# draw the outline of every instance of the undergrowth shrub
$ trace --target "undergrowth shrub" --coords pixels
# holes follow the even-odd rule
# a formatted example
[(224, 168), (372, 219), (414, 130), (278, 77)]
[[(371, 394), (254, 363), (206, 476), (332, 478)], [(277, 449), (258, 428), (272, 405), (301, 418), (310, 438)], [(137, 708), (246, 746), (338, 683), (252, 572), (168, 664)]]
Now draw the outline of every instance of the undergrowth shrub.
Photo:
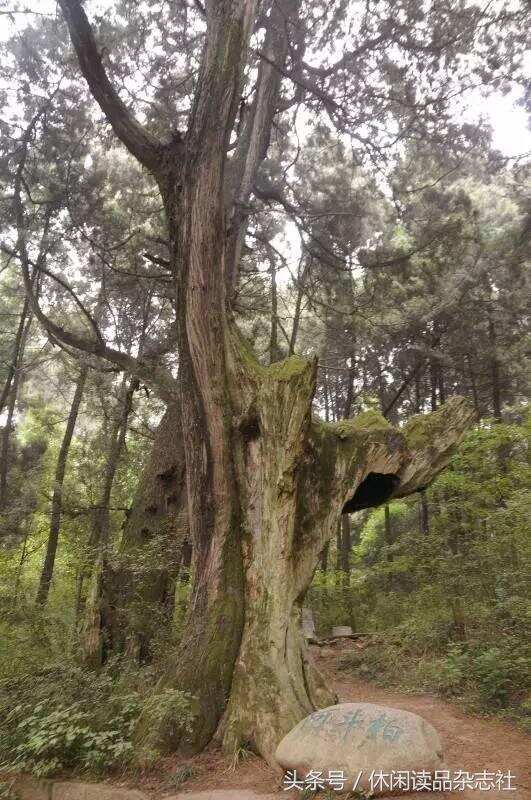
[(190, 732), (194, 716), (193, 709), (193, 698), (187, 693), (179, 690), (166, 688), (162, 692), (154, 694), (147, 699), (144, 705), (144, 711), (153, 722), (157, 723), (156, 727), (162, 726), (168, 733), (172, 739), (180, 732)]
[(129, 761), (133, 751), (130, 739), (131, 727), (138, 709), (136, 697), (124, 703), (123, 709), (104, 726), (96, 726), (89, 712), (80, 710), (81, 704), (58, 707), (50, 701), (44, 701), (33, 707), (29, 705), (16, 706), (7, 716), (4, 730), (0, 735), (0, 749), (7, 761), (1, 766), (12, 771), (28, 772), (40, 776), (50, 775), (68, 769), (78, 768), (85, 771), (98, 773)]
[(144, 733), (137, 755), (140, 764), (145, 767), (152, 766), (158, 759), (160, 755), (160, 739), (173, 741), (192, 730), (192, 723), (196, 714), (195, 699), (190, 694), (174, 689), (166, 688), (161, 692), (152, 694), (146, 698), (143, 709), (141, 726)]
[[(36, 674), (26, 674), (0, 682), (0, 716), (3, 720), (0, 736), (0, 771), (26, 772), (39, 776), (47, 776), (67, 771), (74, 771), (99, 774), (131, 764), (134, 758), (132, 735), (145, 701), (145, 691), (140, 686), (150, 686), (149, 676), (141, 670), (129, 671), (126, 677), (115, 677), (111, 668), (97, 675), (83, 670), (78, 666), (50, 666)], [(177, 718), (188, 724), (191, 702), (187, 696), (177, 691), (165, 692), (161, 695), (153, 694), (149, 696), (149, 705), (176, 723)]]
[(343, 655), (341, 668), (355, 672), (357, 676), (387, 686), (397, 686), (403, 689), (415, 691), (435, 691), (444, 696), (464, 698), (473, 707), (489, 712), (503, 710), (522, 718), (529, 715), (528, 703), (529, 679), (531, 672), (531, 648), (517, 637), (507, 636), (499, 639), (497, 645), (479, 640), (468, 642), (450, 642), (445, 647), (445, 652), (438, 654), (420, 647), (412, 648), (410, 640), (402, 638), (394, 631), (392, 635), (376, 638), (363, 649), (356, 649)]

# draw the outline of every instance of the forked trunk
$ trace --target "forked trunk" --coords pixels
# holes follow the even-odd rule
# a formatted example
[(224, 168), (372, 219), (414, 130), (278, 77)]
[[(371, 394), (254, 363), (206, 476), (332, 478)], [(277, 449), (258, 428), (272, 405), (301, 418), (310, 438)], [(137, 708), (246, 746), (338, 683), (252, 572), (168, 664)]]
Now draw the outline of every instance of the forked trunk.
[(175, 153), (167, 151), (156, 175), (164, 202), (172, 251), (172, 271), (175, 276), (182, 419), (190, 536), (193, 543), (193, 585), (182, 644), (159, 688), (187, 689), (196, 699), (196, 718), (191, 735), (177, 729), (174, 721), (146, 710), (138, 726), (137, 741), (142, 751), (170, 750), (181, 744), (198, 751), (217, 733), (227, 749), (249, 746), (271, 762), (278, 739), (310, 711), (333, 700), (316, 670), (310, 665), (300, 629), (300, 608), (323, 548), (335, 530), (341, 514), (375, 505), (404, 490), (405, 495), (425, 484), (446, 464), (452, 445), (459, 439), (471, 415), (462, 404), (454, 403), (455, 429), (450, 428), (446, 410), (431, 418), (432, 429), (426, 438), (425, 420), (412, 430), (422, 453), (411, 452), (405, 436), (392, 428), (380, 415), (365, 415), (333, 425), (312, 422), (311, 411), (317, 364), (295, 357), (264, 368), (258, 363), (232, 322), (225, 294), (237, 266), (237, 240), (242, 242), (241, 197), (227, 209), (225, 172), (231, 131), (241, 94), (244, 57), (256, 12), (255, 0), (219, 0), (207, 4), (207, 33), (197, 93), (185, 139), (174, 141)]
[[(227, 322), (224, 333), (228, 413), (227, 417), (234, 481), (230, 504), (239, 510), (228, 527), (210, 530), (211, 544), (195, 562), (195, 586), (191, 601), (189, 623), (180, 653), (162, 685), (190, 690), (198, 699), (198, 725), (190, 742), (196, 749), (214, 734), (231, 753), (242, 746), (254, 750), (272, 763), (279, 739), (311, 711), (335, 701), (309, 657), (300, 626), (301, 606), (324, 546), (334, 534), (342, 514), (370, 507), (425, 486), (444, 466), (473, 415), (464, 402), (456, 398), (431, 416), (416, 418), (400, 432), (372, 411), (332, 425), (311, 419), (311, 406), (315, 386), (316, 364), (296, 357), (265, 367), (259, 365), (231, 323)], [(138, 736), (143, 745), (168, 750), (178, 741), (155, 720), (144, 718)]]
[[(227, 327), (227, 306), (225, 298), (229, 266), (226, 262), (228, 221), (225, 206), (225, 169), (229, 140), (239, 102), (243, 69), (243, 57), (257, 9), (254, 0), (222, 1), (208, 5), (206, 46), (203, 54), (199, 86), (183, 146), (176, 142), (176, 153), (168, 156), (167, 169), (159, 172), (157, 176), (165, 207), (172, 250), (172, 269), (175, 277), (182, 417), (190, 534), (194, 550), (194, 581), (182, 645), (175, 657), (175, 668), (163, 683), (189, 690), (197, 699), (197, 718), (189, 745), (198, 750), (211, 740), (230, 693), (234, 665), (240, 646), (244, 616), (244, 597), (240, 498), (236, 478), (230, 391), (225, 342)], [(146, 713), (139, 724), (138, 738), (145, 749), (169, 749), (180, 741), (180, 733), (167, 723), (157, 727)]]
[[(375, 505), (425, 486), (447, 462), (452, 449), (471, 419), (471, 412), (459, 399), (428, 418), (414, 421), (402, 432), (396, 431), (379, 415), (367, 414), (332, 425), (311, 420), (316, 365), (295, 357), (263, 369), (249, 352), (231, 322), (225, 291), (234, 288), (250, 199), (260, 163), (266, 155), (270, 128), (278, 103), (282, 69), (275, 68), (296, 52), (288, 47), (289, 24), (297, 30), (297, 5), (278, 0), (270, 5), (264, 48), (268, 55), (260, 67), (251, 123), (233, 150), (231, 139), (237, 108), (244, 93), (243, 76), (259, 5), (256, 0), (207, 0), (202, 6), (206, 19), (205, 45), (187, 131), (162, 145), (130, 116), (107, 78), (88, 23), (78, 0), (60, 0), (81, 65), (93, 94), (120, 138), (157, 179), (167, 216), (177, 315), (180, 387), (189, 528), (194, 550), (192, 595), (182, 645), (161, 685), (190, 691), (196, 698), (196, 723), (187, 743), (199, 750), (218, 732), (226, 747), (251, 746), (271, 762), (278, 739), (311, 710), (332, 700), (307, 658), (299, 626), (300, 607), (324, 546), (335, 532), (341, 514)], [(170, 749), (183, 739), (173, 721), (146, 710), (138, 726), (137, 741), (143, 750)]]

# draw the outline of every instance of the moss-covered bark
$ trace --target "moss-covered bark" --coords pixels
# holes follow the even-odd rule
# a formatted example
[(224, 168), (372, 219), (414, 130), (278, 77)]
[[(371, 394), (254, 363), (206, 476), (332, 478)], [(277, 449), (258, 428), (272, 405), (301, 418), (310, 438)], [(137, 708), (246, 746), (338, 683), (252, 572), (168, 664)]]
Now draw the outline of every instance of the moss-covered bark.
[(392, 497), (411, 493), (430, 482), (444, 466), (474, 415), (462, 399), (454, 398), (438, 412), (408, 425), (403, 431), (395, 429), (380, 414), (369, 412), (333, 425), (310, 418), (317, 364), (294, 357), (267, 368), (259, 366), (239, 338), (232, 346), (234, 385), (238, 386), (239, 416), (237, 423), (237, 470), (243, 521), (243, 545), (245, 584), (245, 624), (230, 697), (218, 734), (226, 747), (232, 750), (243, 744), (254, 749), (271, 762), (279, 738), (314, 709), (334, 701), (308, 656), (300, 628), (300, 608), (324, 546), (335, 533), (343, 510), (374, 506)]
[[(232, 448), (240, 514), (234, 532), (241, 545), (243, 576), (240, 590), (244, 609), (243, 627), (234, 670), (216, 644), (216, 632), (212, 631), (211, 647), (205, 655), (219, 670), (231, 668), (231, 683), (216, 737), (232, 752), (241, 746), (250, 747), (271, 762), (278, 740), (308, 713), (335, 700), (308, 657), (300, 626), (301, 606), (323, 548), (334, 534), (343, 511), (374, 506), (392, 497), (406, 495), (426, 485), (444, 466), (474, 415), (462, 399), (454, 398), (435, 414), (415, 421), (399, 431), (378, 414), (372, 412), (332, 425), (311, 418), (311, 406), (315, 385), (316, 363), (294, 357), (267, 367), (260, 366), (235, 329), (227, 328), (226, 347), (232, 417)], [(179, 685), (175, 676), (182, 676), (182, 667), (176, 663), (174, 673), (166, 678), (165, 685)], [(208, 701), (209, 686), (196, 686), (204, 706)], [(228, 591), (229, 611), (224, 619), (230, 620), (230, 591), (236, 583), (236, 574)], [(201, 617), (192, 608), (192, 618), (202, 625)]]
[[(289, 16), (297, 30), (298, 3), (279, 2), (267, 17), (266, 51), (272, 55), (273, 70), (260, 67), (251, 123), (233, 149), (231, 143), (237, 109), (243, 93), (246, 57), (257, 20), (258, 0), (220, 0), (205, 3), (206, 36), (186, 131), (159, 142), (131, 117), (107, 78), (84, 9), (76, 0), (60, 0), (79, 62), (91, 90), (117, 135), (158, 182), (166, 218), (177, 325), (180, 397), (189, 531), (194, 550), (194, 581), (183, 643), (161, 685), (185, 689), (196, 695), (198, 715), (189, 743), (199, 749), (211, 739), (217, 727), (227, 747), (248, 743), (270, 760), (277, 739), (311, 709), (330, 700), (308, 663), (299, 629), (299, 609), (322, 549), (336, 529), (341, 512), (378, 504), (393, 495), (406, 494), (426, 484), (444, 465), (470, 417), (457, 400), (449, 410), (457, 413), (456, 421), (445, 429), (445, 417), (438, 418), (435, 433), (414, 426), (402, 434), (376, 415), (363, 416), (336, 426), (311, 421), (316, 365), (294, 357), (265, 369), (259, 366), (229, 321), (228, 287), (234, 285), (245, 232), (246, 205), (263, 159), (281, 84), (275, 69), (289, 53)], [(180, 737), (156, 716), (146, 712), (141, 719), (136, 740), (141, 747), (171, 749)], [(97, 348), (49, 321), (35, 301), (33, 310), (51, 333), (66, 343), (117, 360), (116, 350)], [(164, 393), (173, 392), (176, 384), (151, 364)], [(140, 508), (134, 531), (141, 534), (148, 510)], [(146, 374), (145, 364), (135, 362), (138, 374)], [(25, 283), (30, 288), (29, 271), (24, 268)], [(25, 238), (20, 235), (20, 250), (25, 253)]]
[(300, 610), (303, 596), (298, 590), (295, 574), (304, 553), (298, 546), (300, 510), (305, 500), (301, 478), (311, 421), (311, 401), (313, 396), (316, 364), (294, 357), (266, 368), (259, 366), (241, 341), (235, 339), (232, 362), (235, 386), (241, 387), (232, 401), (240, 407), (236, 430), (236, 468), (242, 508), (242, 543), (245, 583), (245, 622), (239, 655), (236, 663), (229, 702), (218, 733), (226, 749), (233, 750), (242, 745), (249, 746), (271, 762), (280, 731), (288, 730), (316, 707), (333, 701), (333, 697), (309, 660), (300, 628)]

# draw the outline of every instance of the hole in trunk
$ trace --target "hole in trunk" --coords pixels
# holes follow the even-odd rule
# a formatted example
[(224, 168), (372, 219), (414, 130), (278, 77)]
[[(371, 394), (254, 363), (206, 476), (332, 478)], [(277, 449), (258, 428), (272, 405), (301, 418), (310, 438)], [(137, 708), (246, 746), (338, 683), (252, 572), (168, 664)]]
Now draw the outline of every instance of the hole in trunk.
[(163, 482), (166, 483), (170, 482), (174, 477), (176, 473), (176, 466), (172, 465), (166, 470), (162, 472), (157, 474), (157, 478)]
[(398, 486), (400, 481), (397, 475), (370, 472), (358, 487), (352, 498), (346, 502), (341, 513), (352, 513), (356, 511), (380, 505), (389, 499)]
[(252, 441), (258, 439), (260, 436), (260, 422), (257, 414), (253, 412), (247, 415), (239, 424), (239, 428), (244, 438), (248, 441)]
[(169, 511), (175, 510), (178, 506), (179, 496), (176, 492), (166, 498), (166, 510)]

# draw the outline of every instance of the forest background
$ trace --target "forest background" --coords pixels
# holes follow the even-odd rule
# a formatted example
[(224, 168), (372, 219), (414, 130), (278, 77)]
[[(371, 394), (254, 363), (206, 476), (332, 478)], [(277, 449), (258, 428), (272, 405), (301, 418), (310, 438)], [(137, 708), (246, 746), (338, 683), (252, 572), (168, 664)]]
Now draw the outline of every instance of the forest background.
[[(264, 366), (295, 354), (319, 359), (312, 413), (327, 422), (379, 412), (396, 427), (460, 394), (474, 407), (477, 421), (444, 473), (427, 489), (372, 510), (343, 515), (336, 536), (324, 550), (305, 602), (313, 609), (320, 635), (341, 623), (370, 635), (365, 646), (343, 666), (371, 680), (458, 697), (481, 712), (505, 714), (523, 724), (530, 714), (527, 578), (529, 498), (529, 418), (526, 390), (526, 279), (531, 221), (525, 153), (495, 148), (489, 123), (462, 114), (481, 97), (522, 96), (525, 13), (520, 6), (500, 4), (464, 80), (461, 74), (451, 104), (434, 104), (419, 119), (414, 87), (423, 67), (389, 48), (378, 63), (385, 79), (368, 81), (352, 119), (338, 116), (323, 88), (331, 74), (312, 73), (313, 85), (295, 81), (295, 96), (285, 89), (252, 195), (245, 202), (247, 230), (233, 308), (237, 322)], [(135, 762), (134, 731), (142, 708), (151, 703), (158, 715), (186, 727), (194, 705), (186, 691), (154, 689), (182, 635), (193, 572), (193, 548), (170, 471), (162, 490), (152, 476), (164, 474), (164, 454), (152, 458), (154, 441), (174, 447), (171, 409), (145, 378), (131, 371), (129, 357), (141, 357), (176, 374), (173, 296), (160, 198), (151, 178), (117, 142), (79, 76), (64, 23), (48, 7), (30, 14), (11, 6), (2, 11), (1, 93), (6, 109), (0, 123), (3, 222), (0, 237), (0, 712), (0, 765), (49, 775), (69, 768), (94, 772)], [(202, 32), (202, 5), (182, 2), (171, 12), (141, 7), (135, 16), (126, 2), (93, 14), (98, 34), (113, 52), (112, 69), (126, 103), (139, 108), (153, 131), (187, 117)], [(70, 347), (39, 324), (23, 281), (19, 241), (21, 205), (31, 243), (30, 284), (42, 307), (59, 323), (83, 332), (95, 326), (124, 358), (121, 368)], [(136, 635), (120, 642), (118, 630), (106, 631), (102, 563), (115, 580), (129, 570), (128, 620)], [(307, 32), (319, 23), (325, 44), (349, 21), (347, 3), (328, 13), (319, 3), (305, 4)], [(425, 79), (434, 94), (444, 85), (444, 51), (425, 50)], [(257, 64), (251, 64), (232, 134), (233, 148), (245, 127)], [(462, 5), (440, 3), (430, 26), (460, 30)], [(464, 29), (481, 38), (481, 22), (468, 20)], [(127, 534), (133, 529), (145, 533), (142, 547)], [(178, 63), (170, 60), (176, 40), (182, 49)], [(383, 28), (389, 20), (383, 8), (375, 13)], [(326, 92), (345, 91), (340, 78)]]

